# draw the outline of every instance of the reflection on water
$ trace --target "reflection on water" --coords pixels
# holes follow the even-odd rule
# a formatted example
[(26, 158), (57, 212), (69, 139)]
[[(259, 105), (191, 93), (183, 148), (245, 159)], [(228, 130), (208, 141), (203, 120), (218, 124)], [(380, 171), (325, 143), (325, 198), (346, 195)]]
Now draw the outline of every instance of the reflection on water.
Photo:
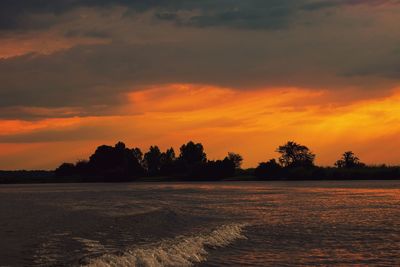
[(44, 185), (4, 185), (0, 187), (0, 265), (18, 266), (23, 265), (53, 265), (131, 266), (140, 265), (161, 266), (165, 265), (234, 266), (338, 265), (343, 266), (356, 265), (395, 266), (400, 264), (400, 182), (392, 181), (362, 181), (332, 182), (274, 182), (190, 183), (74, 184)]

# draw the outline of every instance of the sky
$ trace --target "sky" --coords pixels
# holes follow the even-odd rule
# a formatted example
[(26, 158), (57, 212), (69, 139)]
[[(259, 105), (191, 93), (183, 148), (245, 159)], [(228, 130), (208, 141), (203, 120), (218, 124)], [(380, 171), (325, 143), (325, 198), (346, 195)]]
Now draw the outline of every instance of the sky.
[(243, 167), (255, 167), (258, 163), (277, 156), (276, 147), (290, 140), (306, 145), (317, 155), (315, 163), (326, 166), (332, 165), (344, 151), (352, 150), (364, 162), (371, 164), (400, 164), (400, 0), (148, 0), (45, 0), (39, 1), (17, 0), (1, 0), (0, 5), (0, 169), (53, 169), (63, 162), (72, 162), (86, 158), (101, 144), (112, 145), (119, 141), (146, 151), (150, 145), (157, 145), (163, 150), (172, 146), (178, 151), (181, 144), (190, 140), (203, 143), (209, 159), (223, 158), (228, 152), (236, 152), (244, 157)]

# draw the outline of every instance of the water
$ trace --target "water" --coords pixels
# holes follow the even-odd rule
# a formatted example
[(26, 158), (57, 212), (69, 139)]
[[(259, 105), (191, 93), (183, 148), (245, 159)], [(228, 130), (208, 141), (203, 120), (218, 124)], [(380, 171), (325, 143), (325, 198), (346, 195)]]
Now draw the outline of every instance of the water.
[(361, 181), (333, 182), (235, 182), (213, 183), (161, 183), (7, 185), (0, 185), (0, 266), (294, 266), (400, 266), (400, 181)]

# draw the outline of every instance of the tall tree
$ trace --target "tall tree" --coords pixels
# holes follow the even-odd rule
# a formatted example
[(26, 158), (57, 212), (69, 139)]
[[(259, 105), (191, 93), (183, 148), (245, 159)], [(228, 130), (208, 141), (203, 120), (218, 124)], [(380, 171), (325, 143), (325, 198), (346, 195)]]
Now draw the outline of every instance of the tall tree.
[(176, 156), (175, 155), (174, 149), (171, 147), (161, 154), (161, 164), (163, 165), (167, 164), (171, 164), (175, 159)]
[(141, 148), (136, 148), (138, 147), (131, 149), (131, 152), (135, 158), (136, 158), (139, 163), (142, 164), (143, 162), (143, 154), (141, 150), (139, 149)]
[(105, 145), (100, 146), (96, 149), (95, 153), (90, 156), (89, 161), (89, 166), (92, 173), (94, 174), (111, 180), (115, 178), (114, 176), (119, 176), (116, 178), (127, 178), (135, 176), (139, 176), (143, 174), (142, 168), (130, 149), (126, 148), (125, 144), (119, 141), (114, 147)]
[(352, 168), (365, 166), (365, 164), (360, 162), (359, 158), (351, 151), (347, 151), (343, 153), (341, 158), (340, 159), (336, 161), (334, 165), (339, 168)]
[(179, 159), (183, 161), (184, 163), (188, 165), (192, 165), (196, 163), (203, 163), (207, 161), (207, 158), (205, 152), (204, 154), (204, 149), (202, 144), (200, 143), (195, 143), (191, 141), (186, 144), (182, 145), (180, 149), (180, 154)]
[(240, 169), (243, 159), (243, 157), (239, 154), (231, 152), (229, 152), (227, 158), (234, 163), (234, 165), (236, 169)]
[(277, 148), (276, 152), (280, 153), (281, 155), (279, 159), (280, 164), (284, 167), (309, 167), (314, 165), (315, 154), (310, 151), (308, 147), (304, 146), (292, 141), (290, 141), (285, 144)]
[(159, 174), (160, 169), (161, 165), (161, 152), (158, 146), (151, 146), (148, 152), (144, 154), (144, 163), (147, 170), (150, 175), (154, 175)]
[(176, 158), (175, 153), (173, 148), (171, 147), (161, 154), (161, 159), (160, 174), (165, 175), (173, 174), (173, 173), (177, 171)]

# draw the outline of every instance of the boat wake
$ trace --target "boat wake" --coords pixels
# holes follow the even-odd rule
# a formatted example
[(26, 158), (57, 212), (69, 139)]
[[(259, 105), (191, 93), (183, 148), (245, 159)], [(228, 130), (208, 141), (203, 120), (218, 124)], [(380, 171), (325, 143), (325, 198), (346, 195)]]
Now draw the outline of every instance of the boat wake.
[(237, 239), (247, 239), (243, 234), (243, 230), (246, 224), (229, 224), (223, 225), (214, 230), (210, 233), (187, 237), (181, 236), (171, 240), (164, 240), (156, 244), (144, 247), (138, 247), (127, 251), (119, 255), (114, 255), (108, 254), (104, 255), (99, 258), (90, 260), (87, 266), (92, 267), (108, 267), (146, 266), (152, 267), (165, 266), (190, 266), (205, 260), (208, 253), (206, 249), (209, 248), (213, 249), (227, 246)]

